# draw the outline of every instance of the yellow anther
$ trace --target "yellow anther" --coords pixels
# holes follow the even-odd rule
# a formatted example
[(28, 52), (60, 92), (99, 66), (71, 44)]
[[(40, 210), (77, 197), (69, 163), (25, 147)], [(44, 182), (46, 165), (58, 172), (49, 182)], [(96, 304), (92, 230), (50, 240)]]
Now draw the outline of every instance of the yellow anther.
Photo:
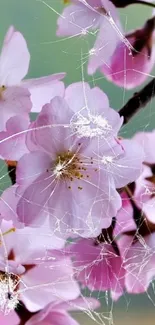
[[(11, 228), (5, 232), (3, 234), (2, 232), (2, 236), (1, 234), (0, 237), (2, 237), (6, 235), (16, 231), (16, 228), (12, 227), (14, 228)], [(0, 239), (0, 244), (1, 246), (2, 242)]]
[(6, 89), (7, 88), (3, 85), (1, 86), (0, 87), (0, 99), (3, 99), (3, 93)]
[(2, 234), (3, 236), (16, 231), (16, 228), (12, 228)]

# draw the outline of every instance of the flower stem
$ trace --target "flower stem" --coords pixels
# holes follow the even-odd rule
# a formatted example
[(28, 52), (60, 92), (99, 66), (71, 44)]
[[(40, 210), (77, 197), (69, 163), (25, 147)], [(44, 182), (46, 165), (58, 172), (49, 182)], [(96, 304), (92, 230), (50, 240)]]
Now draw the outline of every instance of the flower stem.
[(123, 123), (124, 125), (128, 123), (132, 117), (148, 104), (151, 99), (155, 96), (155, 78), (153, 78), (143, 89), (138, 92), (134, 93), (133, 97), (119, 110), (119, 114), (124, 117), (124, 121)]

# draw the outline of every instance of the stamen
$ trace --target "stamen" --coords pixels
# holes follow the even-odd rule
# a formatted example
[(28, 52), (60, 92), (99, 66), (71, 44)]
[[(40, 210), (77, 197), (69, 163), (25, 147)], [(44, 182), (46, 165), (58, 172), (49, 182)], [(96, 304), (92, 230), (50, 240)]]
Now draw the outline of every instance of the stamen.
[(1, 272), (0, 273), (0, 311), (4, 313), (4, 315), (6, 315), (16, 308), (19, 302), (19, 296), (16, 290), (17, 290), (17, 286), (19, 282), (19, 277), (13, 274), (9, 274)]
[[(16, 231), (16, 228), (12, 228), (2, 234), (3, 236)], [(1, 235), (0, 234), (0, 236), (1, 236)]]
[[(2, 236), (0, 233), (0, 237), (4, 236), (11, 233), (16, 231), (16, 228), (10, 228), (10, 229), (3, 233), (2, 232)], [(0, 239), (0, 244), (1, 246), (2, 242)]]
[(0, 88), (0, 99), (3, 99), (3, 93), (6, 89), (5, 85), (2, 85)]

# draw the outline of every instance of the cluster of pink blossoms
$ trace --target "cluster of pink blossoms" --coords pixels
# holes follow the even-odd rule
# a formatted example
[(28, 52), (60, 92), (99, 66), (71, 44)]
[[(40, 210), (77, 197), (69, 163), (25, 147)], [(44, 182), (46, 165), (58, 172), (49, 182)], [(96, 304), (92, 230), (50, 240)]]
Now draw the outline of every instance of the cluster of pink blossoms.
[[(155, 132), (138, 134), (131, 139), (123, 139), (118, 135), (123, 123), (123, 117), (111, 107), (107, 96), (99, 87), (91, 87), (87, 82), (78, 82), (65, 87), (64, 82), (65, 72), (37, 79), (23, 80), (29, 69), (30, 56), (24, 36), (11, 26), (6, 34), (0, 56), (0, 158), (7, 164), (13, 184), (2, 192), (0, 203), (0, 319), (2, 324), (51, 325), (78, 325), (68, 312), (74, 310), (91, 312), (100, 306), (98, 300), (82, 296), (81, 289), (86, 288), (92, 291), (109, 291), (112, 299), (117, 300), (124, 292), (133, 293), (145, 292), (155, 275), (155, 254), (154, 247), (155, 225), (154, 209), (155, 203), (155, 161), (154, 146)], [(117, 10), (110, 0), (71, 0), (58, 21), (58, 35), (85, 35), (90, 30), (99, 29), (95, 47), (98, 52), (89, 59), (88, 72), (93, 74), (98, 67), (105, 73), (110, 69), (117, 71), (118, 63), (123, 64), (119, 57), (124, 55), (124, 51), (133, 51), (130, 42), (121, 31)], [(139, 52), (132, 54), (127, 62), (130, 67), (127, 71), (126, 87), (133, 87), (144, 80), (133, 77), (137, 64), (150, 68), (153, 56), (145, 59), (146, 44), (142, 47), (138, 42)], [(153, 20), (149, 20), (143, 30), (134, 32), (130, 36), (134, 42), (149, 29)], [(110, 73), (110, 78), (119, 85), (123, 85), (123, 79), (114, 77)], [(30, 112), (38, 112), (36, 119), (31, 121)], [(25, 312), (19, 312), (22, 307)]]
[[(90, 76), (95, 73), (98, 68), (107, 78), (118, 86), (128, 89), (131, 89), (142, 84), (146, 79), (150, 73), (155, 63), (155, 35), (154, 31), (155, 23), (155, 11), (153, 10), (151, 18), (141, 27), (135, 30), (132, 30), (127, 33), (124, 31), (119, 17), (118, 7), (125, 7), (130, 4), (139, 4), (138, 0), (133, 1), (129, 0), (68, 0), (64, 0), (66, 6), (59, 18), (57, 22), (58, 26), (57, 31), (57, 36), (80, 36), (85, 37), (89, 34), (96, 36), (96, 40), (93, 48), (90, 48), (87, 55), (89, 59), (87, 72)], [(140, 2), (151, 6), (151, 1), (148, 1)]]

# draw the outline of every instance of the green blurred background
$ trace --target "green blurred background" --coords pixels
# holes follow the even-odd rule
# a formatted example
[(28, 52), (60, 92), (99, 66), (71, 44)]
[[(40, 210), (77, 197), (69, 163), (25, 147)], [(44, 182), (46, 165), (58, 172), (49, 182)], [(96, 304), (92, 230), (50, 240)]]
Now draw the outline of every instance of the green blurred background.
[[(0, 41), (2, 45), (3, 38), (10, 24), (12, 24), (23, 33), (27, 41), (31, 56), (31, 62), (28, 77), (38, 77), (58, 72), (66, 72), (65, 84), (82, 80), (81, 59), (81, 50), (86, 58), (95, 39), (91, 36), (84, 38), (70, 38), (61, 39), (56, 37), (56, 21), (58, 17), (56, 11), (61, 13), (63, 8), (63, 0), (46, 0), (46, 5), (43, 1), (35, 0), (0, 0), (0, 21), (1, 25), (0, 32)], [(155, 301), (154, 289), (153, 285), (148, 293), (143, 295), (134, 295), (136, 296), (125, 295), (116, 303), (113, 304), (109, 299), (107, 303), (107, 297), (104, 293), (100, 294), (102, 303), (102, 307), (100, 310), (100, 318), (94, 315), (94, 320), (82, 313), (74, 314), (81, 324), (107, 324), (126, 325), (130, 324), (143, 325), (149, 325), (154, 324), (155, 309), (154, 305)], [(88, 76), (86, 72), (86, 63), (84, 66), (84, 79), (94, 85), (98, 85), (101, 89), (105, 91), (110, 99), (111, 107), (118, 109), (128, 100), (134, 91), (126, 91), (111, 84), (99, 73), (92, 77)], [(149, 130), (155, 128), (155, 102), (153, 99), (149, 105), (128, 124), (128, 126), (123, 128), (121, 134), (125, 137), (131, 136), (138, 130)], [(125, 30), (129, 30), (142, 26), (146, 19), (151, 15), (151, 11), (148, 7), (139, 5), (139, 6), (132, 5), (126, 9), (120, 10), (120, 16)], [(2, 164), (0, 169), (1, 183), (1, 190), (9, 185), (6, 169)]]

